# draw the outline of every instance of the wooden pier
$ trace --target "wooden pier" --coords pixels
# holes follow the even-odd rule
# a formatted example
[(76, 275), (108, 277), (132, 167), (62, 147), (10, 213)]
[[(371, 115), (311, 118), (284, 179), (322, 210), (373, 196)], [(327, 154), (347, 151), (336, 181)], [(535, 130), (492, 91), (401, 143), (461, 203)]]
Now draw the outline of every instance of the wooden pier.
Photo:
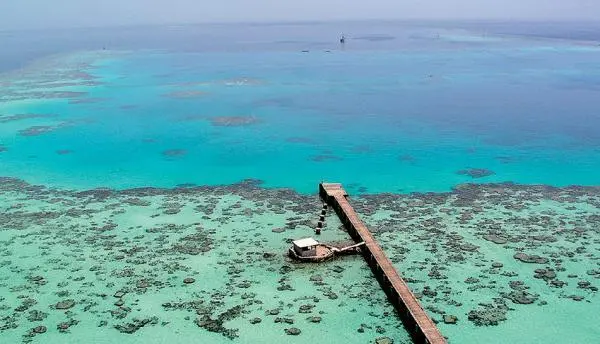
[(320, 197), (335, 210), (345, 227), (356, 242), (364, 242), (362, 249), (363, 255), (387, 296), (396, 309), (406, 328), (410, 333), (415, 343), (420, 344), (443, 344), (448, 343), (431, 319), (426, 313), (412, 292), (393, 266), (366, 226), (359, 218), (347, 199), (347, 194), (340, 183), (321, 183), (319, 187)]

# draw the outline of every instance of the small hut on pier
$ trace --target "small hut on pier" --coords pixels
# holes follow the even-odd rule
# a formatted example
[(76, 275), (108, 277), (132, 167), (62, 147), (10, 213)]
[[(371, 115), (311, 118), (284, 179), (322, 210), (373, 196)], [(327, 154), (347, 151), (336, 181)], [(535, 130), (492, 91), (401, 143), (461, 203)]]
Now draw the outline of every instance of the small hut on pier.
[(293, 241), (293, 249), (299, 257), (313, 257), (317, 255), (317, 245), (320, 245), (315, 239), (311, 238), (306, 238)]

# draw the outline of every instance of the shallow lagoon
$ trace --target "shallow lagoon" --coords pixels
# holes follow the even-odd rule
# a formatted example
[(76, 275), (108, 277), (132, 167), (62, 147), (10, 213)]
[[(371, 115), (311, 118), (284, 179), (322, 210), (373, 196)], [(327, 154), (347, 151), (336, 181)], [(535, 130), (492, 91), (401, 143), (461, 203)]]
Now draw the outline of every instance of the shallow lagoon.
[[(224, 187), (71, 191), (33, 186), (14, 179), (3, 179), (2, 281), (3, 297), (0, 305), (3, 334), (13, 342), (32, 340), (50, 342), (74, 338), (78, 340), (139, 342), (151, 340), (206, 340), (218, 342), (304, 341), (308, 338), (363, 343), (387, 336), (399, 343), (410, 341), (364, 261), (358, 256), (341, 258), (323, 264), (307, 265), (293, 263), (284, 255), (292, 239), (311, 235), (321, 205), (316, 196), (304, 196), (285, 189), (263, 189), (251, 182)], [(600, 336), (597, 325), (598, 282), (600, 278), (599, 245), (600, 196), (598, 188), (561, 189), (508, 185), (464, 186), (452, 193), (410, 195), (369, 195), (352, 201), (396, 265), (445, 335), (454, 343), (522, 341), (591, 342)], [(335, 216), (330, 215), (320, 241), (344, 243), (350, 240)], [(300, 336), (286, 336), (285, 329), (300, 328)], [(444, 315), (457, 317), (457, 324), (444, 324)], [(31, 335), (36, 326), (46, 326), (46, 333)], [(570, 327), (570, 331), (559, 330), (558, 325)]]
[[(302, 331), (298, 343), (308, 338), (361, 343), (386, 335), (401, 342), (408, 337), (395, 317), (361, 257), (353, 256), (320, 265), (301, 265), (292, 263), (286, 255), (291, 239), (310, 235), (321, 206), (316, 197), (301, 196), (293, 192), (258, 189), (251, 184), (217, 188), (166, 190), (130, 190), (116, 193), (104, 190), (75, 193), (31, 187), (14, 180), (3, 180), (2, 274), (2, 330), (12, 342), (17, 342), (33, 328), (43, 324), (49, 330), (32, 338), (44, 342), (65, 340), (65, 334), (78, 340), (140, 342), (161, 338), (175, 341), (204, 340), (212, 342), (268, 342), (286, 339), (285, 329), (298, 328)], [(333, 217), (321, 239), (330, 242), (349, 242), (350, 238), (338, 228), (339, 222)], [(75, 303), (66, 309), (55, 309), (66, 299)], [(62, 332), (55, 328), (59, 323), (75, 322)], [(151, 322), (140, 329), (134, 319), (147, 319)], [(40, 313), (39, 320), (28, 321), (30, 315)], [(362, 327), (365, 332), (356, 337), (357, 330)], [(195, 279), (193, 283), (185, 284), (187, 278)]]

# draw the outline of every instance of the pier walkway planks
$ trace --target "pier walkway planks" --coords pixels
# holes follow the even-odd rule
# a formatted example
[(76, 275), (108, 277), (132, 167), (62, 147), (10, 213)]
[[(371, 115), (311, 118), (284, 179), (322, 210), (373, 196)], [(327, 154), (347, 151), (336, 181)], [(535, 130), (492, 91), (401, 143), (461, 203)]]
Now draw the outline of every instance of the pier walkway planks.
[(389, 299), (398, 312), (405, 326), (410, 333), (415, 343), (422, 344), (443, 344), (447, 342), (420, 304), (405, 282), (399, 275), (364, 223), (360, 219), (348, 201), (346, 192), (340, 183), (321, 183), (319, 187), (320, 196), (327, 203), (332, 206), (355, 241), (365, 243), (362, 249), (364, 257)]

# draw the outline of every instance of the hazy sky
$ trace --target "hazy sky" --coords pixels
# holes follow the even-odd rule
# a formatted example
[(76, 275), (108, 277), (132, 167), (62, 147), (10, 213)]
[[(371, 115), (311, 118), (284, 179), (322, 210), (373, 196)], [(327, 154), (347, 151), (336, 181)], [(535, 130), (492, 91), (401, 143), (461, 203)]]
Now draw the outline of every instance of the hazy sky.
[(99, 26), (156, 23), (186, 23), (248, 21), (330, 20), (349, 19), (531, 19), (600, 20), (600, 0), (213, 0), (209, 1), (205, 0), (0, 0), (0, 29), (11, 29), (86, 26)]

